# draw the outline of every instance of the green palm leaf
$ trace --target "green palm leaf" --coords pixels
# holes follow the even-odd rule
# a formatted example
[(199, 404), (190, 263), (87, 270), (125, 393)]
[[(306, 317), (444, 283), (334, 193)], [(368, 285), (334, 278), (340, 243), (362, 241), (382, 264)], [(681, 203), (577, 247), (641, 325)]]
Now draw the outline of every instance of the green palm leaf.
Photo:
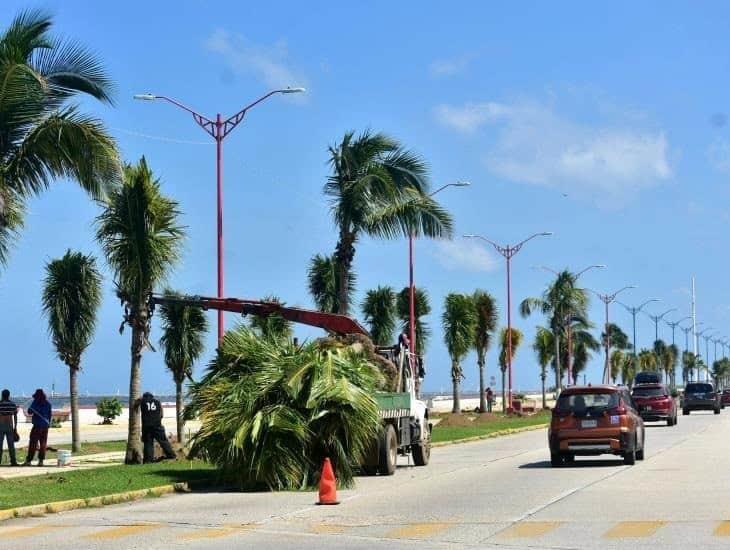
[(370, 334), (374, 343), (383, 346), (390, 345), (394, 341), (393, 334), (396, 324), (396, 294), (390, 286), (380, 287), (376, 289), (368, 291), (362, 305), (362, 312), (369, 329)]

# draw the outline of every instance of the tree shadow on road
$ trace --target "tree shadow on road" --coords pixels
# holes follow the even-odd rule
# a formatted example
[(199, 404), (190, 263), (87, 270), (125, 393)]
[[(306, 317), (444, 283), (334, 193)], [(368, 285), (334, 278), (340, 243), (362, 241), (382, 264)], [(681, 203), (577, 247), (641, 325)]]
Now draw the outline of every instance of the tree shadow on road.
[[(612, 459), (600, 460), (592, 459), (586, 460), (576, 459), (575, 462), (562, 465), (556, 468), (563, 469), (599, 467), (614, 467), (623, 465), (622, 460), (610, 460)], [(544, 460), (520, 465), (518, 469), (554, 469), (549, 460)]]

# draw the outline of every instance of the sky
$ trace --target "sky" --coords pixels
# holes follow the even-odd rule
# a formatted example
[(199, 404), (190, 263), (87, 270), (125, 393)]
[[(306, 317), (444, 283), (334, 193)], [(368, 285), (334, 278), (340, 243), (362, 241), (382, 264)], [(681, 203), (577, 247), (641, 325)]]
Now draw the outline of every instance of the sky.
[[(515, 243), (536, 232), (552, 231), (555, 235), (530, 241), (513, 259), (513, 304), (544, 291), (551, 274), (534, 266), (578, 270), (595, 263), (608, 267), (583, 274), (580, 283), (601, 293), (636, 284), (620, 296), (629, 306), (657, 297), (646, 309), (655, 314), (677, 307), (668, 319), (689, 315), (691, 275), (697, 280), (697, 320), (730, 337), (730, 292), (726, 283), (730, 186), (730, 37), (730, 6), (722, 2), (616, 2), (603, 6), (578, 2), (462, 2), (445, 11), (440, 2), (398, 3), (277, 2), (272, 4), (219, 1), (213, 9), (203, 1), (96, 3), (74, 0), (33, 3), (5, 0), (0, 15), (1, 28), (21, 9), (40, 6), (54, 14), (54, 33), (83, 42), (99, 56), (117, 84), (114, 107), (84, 100), (81, 107), (101, 118), (117, 139), (125, 161), (135, 161), (144, 155), (167, 193), (179, 201), (188, 235), (183, 258), (168, 284), (192, 294), (215, 294), (215, 148), (211, 140), (185, 112), (165, 103), (133, 101), (134, 93), (149, 92), (174, 97), (209, 116), (230, 115), (272, 88), (306, 86), (305, 96), (276, 96), (257, 106), (224, 142), (226, 295), (256, 299), (274, 293), (291, 305), (313, 307), (306, 286), (306, 268), (312, 254), (333, 252), (336, 234), (322, 187), (328, 175), (327, 151), (346, 131), (372, 129), (390, 134), (428, 161), (433, 188), (455, 181), (470, 181), (471, 187), (446, 189), (438, 197), (456, 220), (453, 241), (416, 241), (415, 283), (428, 291), (434, 312), (426, 319), (433, 332), (427, 349), (425, 391), (450, 392), (450, 363), (440, 326), (445, 294), (485, 289), (498, 299), (502, 324), (506, 322), (505, 262), (487, 245), (460, 237), (474, 232), (501, 243)], [(79, 383), (82, 394), (128, 392), (130, 332), (118, 333), (123, 311), (114, 295), (112, 277), (92, 236), (99, 209), (71, 182), (60, 181), (30, 204), (25, 228), (0, 279), (0, 341), (4, 344), (0, 385), (27, 394), (37, 387), (68, 391), (67, 370), (54, 354), (40, 300), (45, 264), (70, 248), (97, 255), (106, 278), (95, 339), (85, 354)], [(407, 240), (381, 241), (363, 238), (356, 249), (357, 313), (365, 291), (380, 284), (400, 288), (408, 284)], [(160, 393), (174, 388), (159, 351), (147, 351), (143, 359), (143, 388)], [(514, 363), (515, 389), (540, 387), (535, 354), (527, 344), (517, 351)], [(637, 346), (651, 346), (654, 323), (642, 314), (637, 319)], [(474, 353), (464, 360), (464, 390), (479, 386)], [(514, 308), (514, 323), (531, 343), (540, 316), (521, 319)], [(631, 334), (631, 316), (614, 303), (610, 318)], [(600, 381), (603, 357), (597, 353), (586, 372), (587, 381)], [(604, 319), (603, 304), (594, 299), (589, 310), (598, 335)], [(216, 346), (212, 330), (204, 357), (195, 370), (199, 377)], [(488, 355), (487, 378), (498, 377), (495, 348)], [(671, 329), (660, 325), (660, 337), (671, 342)], [(301, 337), (317, 337), (316, 331), (297, 329)], [(228, 327), (238, 322), (235, 315), (226, 316)], [(152, 342), (162, 334), (155, 322)]]

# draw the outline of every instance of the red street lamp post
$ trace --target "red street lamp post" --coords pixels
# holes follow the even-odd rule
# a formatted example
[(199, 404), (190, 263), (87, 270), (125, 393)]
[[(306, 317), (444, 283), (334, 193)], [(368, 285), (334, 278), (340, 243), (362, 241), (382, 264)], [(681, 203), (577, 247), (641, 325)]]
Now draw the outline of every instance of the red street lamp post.
[[(245, 107), (235, 114), (224, 120), (219, 112), (214, 120), (209, 119), (176, 100), (169, 97), (150, 93), (134, 95), (134, 99), (149, 101), (164, 100), (190, 113), (197, 124), (216, 141), (217, 201), (217, 297), (222, 299), (224, 290), (223, 227), (223, 147), (223, 141), (238, 124), (242, 122), (248, 110), (275, 94), (303, 93), (305, 88), (285, 88), (271, 91)], [(218, 327), (218, 339), (219, 345), (223, 337), (224, 329), (223, 311), (219, 309), (217, 313)]]
[(549, 236), (553, 234), (552, 232), (543, 232), (534, 234), (513, 246), (507, 245), (502, 246), (481, 235), (471, 234), (462, 235), (465, 238), (478, 238), (492, 245), (506, 260), (507, 290), (507, 349), (508, 381), (508, 407), (505, 408), (503, 402), (503, 409), (508, 412), (512, 412), (512, 391), (513, 387), (512, 370), (512, 347), (511, 312), (511, 258), (529, 241), (538, 236)]

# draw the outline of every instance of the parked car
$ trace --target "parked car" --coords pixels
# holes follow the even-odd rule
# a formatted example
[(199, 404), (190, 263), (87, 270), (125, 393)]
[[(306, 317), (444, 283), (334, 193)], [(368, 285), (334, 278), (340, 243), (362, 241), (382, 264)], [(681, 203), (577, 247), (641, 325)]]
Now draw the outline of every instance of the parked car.
[(676, 425), (677, 419), (677, 408), (675, 400), (671, 395), (670, 391), (664, 384), (641, 384), (633, 387), (632, 396), (638, 408), (639, 413), (644, 421), (661, 421), (666, 420), (668, 426), (672, 426)]
[(730, 404), (730, 388), (725, 388), (727, 389), (724, 389), (721, 395), (721, 407), (724, 408), (726, 404)]
[(552, 412), (552, 417), (548, 437), (552, 467), (574, 462), (576, 456), (611, 454), (622, 456), (625, 464), (632, 465), (638, 460), (643, 460), (645, 452), (645, 437), (644, 424), (635, 403), (626, 387), (609, 385), (591, 386), (573, 386), (562, 391)]
[(721, 402), (719, 394), (711, 383), (707, 382), (698, 382), (694, 383), (688, 383), (685, 387), (682, 405), (683, 415), (689, 415), (691, 411), (702, 410), (711, 410), (716, 414), (720, 414), (721, 410)]
[(634, 379), (634, 385), (645, 384), (662, 384), (662, 376), (660, 372), (648, 371), (637, 372)]

